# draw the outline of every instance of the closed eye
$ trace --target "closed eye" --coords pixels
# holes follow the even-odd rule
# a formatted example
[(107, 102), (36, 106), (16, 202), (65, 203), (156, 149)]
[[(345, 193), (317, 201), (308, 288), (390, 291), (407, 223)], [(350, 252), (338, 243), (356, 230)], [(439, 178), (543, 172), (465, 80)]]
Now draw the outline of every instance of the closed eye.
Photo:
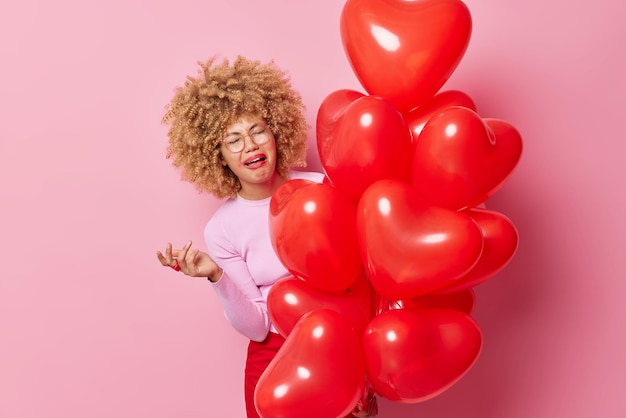
[(235, 146), (242, 142), (244, 138), (240, 137), (228, 137), (225, 142), (229, 146)]

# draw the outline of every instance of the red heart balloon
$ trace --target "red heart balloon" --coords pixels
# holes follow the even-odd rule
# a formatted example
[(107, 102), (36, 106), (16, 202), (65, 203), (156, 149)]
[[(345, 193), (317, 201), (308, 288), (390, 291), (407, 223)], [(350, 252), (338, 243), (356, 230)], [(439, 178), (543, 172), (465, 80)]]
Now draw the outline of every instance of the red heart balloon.
[(432, 205), (420, 196), (409, 185), (393, 180), (382, 180), (375, 183), (364, 192), (357, 209), (357, 232), (363, 263), (372, 284), (378, 293), (385, 298), (393, 300), (406, 299), (424, 295), (449, 284), (469, 271), (477, 261), (482, 251), (483, 241), (481, 231), (473, 219), (465, 214)]
[(272, 322), (281, 335), (287, 337), (300, 318), (311, 311), (318, 309), (330, 309), (342, 314), (359, 336), (371, 318), (370, 288), (366, 278), (362, 275), (345, 293), (329, 293), (318, 290), (308, 285), (304, 281), (294, 277), (284, 278), (275, 283), (270, 290), (267, 301), (270, 318)]
[(482, 119), (476, 112), (464, 107), (450, 107), (428, 120), (414, 145), (412, 185), (428, 199), (437, 205), (451, 209), (460, 209), (477, 205), (492, 195), (503, 183), (518, 163), (522, 148), (521, 136), (511, 125), (503, 121), (492, 119)]
[[(316, 121), (316, 134), (317, 138), (327, 138), (331, 133), (334, 126), (348, 106), (357, 99), (364, 96), (362, 93), (348, 89), (341, 89), (333, 92), (326, 96), (318, 109)], [(320, 147), (327, 142), (318, 140), (318, 152), (320, 156), (327, 154), (326, 148)]]
[(475, 286), (494, 276), (499, 272), (507, 265), (514, 255), (518, 247), (519, 240), (517, 230), (511, 220), (501, 213), (484, 209), (474, 209), (462, 211), (474, 219), (480, 228), (484, 239), (484, 246), (483, 251), (476, 265), (466, 274), (448, 286), (440, 290), (442, 292), (454, 292)]
[(432, 117), (437, 115), (445, 109), (452, 106), (461, 106), (476, 111), (476, 106), (473, 100), (464, 92), (456, 90), (448, 90), (437, 94), (428, 102), (421, 106), (410, 111), (405, 114), (405, 119), (415, 141), (418, 137), (426, 123)]
[(409, 182), (411, 177), (412, 146), (411, 141), (411, 134), (400, 112), (385, 100), (374, 96), (363, 96), (355, 100), (346, 107), (332, 128), (324, 135), (323, 128), (317, 131), (317, 140), (320, 159), (327, 175), (334, 186), (349, 197), (356, 204), (364, 190), (375, 181), (391, 178)]
[(458, 65), (468, 46), (472, 27), (471, 17), (468, 7), (460, 0), (427, 0), (417, 1), (395, 0), (348, 0), (344, 5), (340, 19), (341, 36), (345, 52), (355, 74), (362, 85), (369, 94), (383, 97), (403, 112), (428, 102), (448, 79)]
[(303, 279), (310, 285), (320, 290), (331, 292), (343, 292), (353, 284), (362, 270), (356, 234), (356, 207), (347, 197), (329, 185), (315, 183), (305, 180), (291, 180), (280, 186), (273, 195), (270, 201), (270, 239), (278, 257), (290, 273)]
[(372, 319), (364, 334), (363, 343), (367, 376), (376, 392), (387, 399), (404, 403), (416, 403), (430, 399), (440, 394), (459, 380), (472, 366), (480, 353), (482, 342), (482, 337), (479, 327), (471, 317), (461, 311), (441, 309), (423, 309), (415, 310), (399, 309), (385, 312)]
[(254, 396), (255, 405), (260, 415), (265, 418), (309, 417), (313, 418), (326, 417), (344, 417), (353, 410), (363, 394), (365, 383), (365, 372), (364, 359), (360, 340), (349, 324), (338, 312), (322, 309), (307, 313), (295, 326), (285, 342), (259, 379)]
[(501, 180), (498, 182), (494, 181), (495, 185), (487, 192), (487, 198), (493, 196), (503, 185), (519, 161), (523, 148), (523, 144), (521, 136), (518, 130), (508, 122), (504, 120), (493, 118), (483, 118), (483, 120), (489, 128), (495, 137), (497, 152), (488, 159), (491, 164), (492, 170), (492, 175)]

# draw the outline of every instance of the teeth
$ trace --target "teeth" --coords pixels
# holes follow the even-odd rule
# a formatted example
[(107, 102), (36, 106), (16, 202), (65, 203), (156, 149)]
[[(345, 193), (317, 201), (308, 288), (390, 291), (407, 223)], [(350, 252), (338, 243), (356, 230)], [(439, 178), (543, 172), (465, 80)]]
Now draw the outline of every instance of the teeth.
[(247, 163), (246, 164), (246, 165), (250, 165), (259, 161), (261, 161), (264, 159), (262, 158), (259, 158), (255, 159)]

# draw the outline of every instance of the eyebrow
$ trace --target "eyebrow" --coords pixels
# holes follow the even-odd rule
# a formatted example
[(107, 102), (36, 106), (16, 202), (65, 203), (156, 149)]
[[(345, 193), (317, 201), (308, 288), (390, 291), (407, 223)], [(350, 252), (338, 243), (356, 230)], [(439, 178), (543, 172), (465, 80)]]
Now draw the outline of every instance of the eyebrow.
[[(234, 135), (239, 135), (242, 133), (238, 131), (233, 131), (235, 132), (230, 132), (226, 134), (226, 137)], [(259, 123), (257, 122), (250, 126), (247, 130), (250, 131), (254, 129), (259, 126)]]

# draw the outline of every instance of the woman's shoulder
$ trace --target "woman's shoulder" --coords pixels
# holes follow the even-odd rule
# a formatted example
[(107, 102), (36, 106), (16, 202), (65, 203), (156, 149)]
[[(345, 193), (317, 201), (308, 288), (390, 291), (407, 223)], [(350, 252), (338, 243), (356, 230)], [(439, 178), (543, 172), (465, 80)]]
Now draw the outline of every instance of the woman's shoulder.
[(224, 224), (227, 224), (232, 221), (232, 218), (236, 218), (238, 210), (237, 209), (238, 206), (235, 198), (225, 200), (216, 210), (209, 219), (205, 227), (205, 231), (210, 230), (214, 233), (218, 230), (222, 229)]
[(297, 171), (295, 170), (290, 172), (290, 179), (303, 179), (313, 181), (317, 183), (322, 183), (324, 178), (324, 174), (316, 172), (310, 171)]

